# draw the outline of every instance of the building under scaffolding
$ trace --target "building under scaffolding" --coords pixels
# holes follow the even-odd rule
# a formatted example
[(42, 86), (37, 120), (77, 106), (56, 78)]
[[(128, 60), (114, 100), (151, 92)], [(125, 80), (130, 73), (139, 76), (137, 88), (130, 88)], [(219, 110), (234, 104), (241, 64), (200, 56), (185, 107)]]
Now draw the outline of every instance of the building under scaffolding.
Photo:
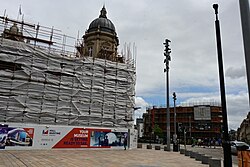
[[(0, 17), (0, 29), (2, 33), (0, 41), (0, 122), (5, 123), (24, 123), (54, 125), (67, 125), (91, 127), (112, 127), (129, 128), (133, 127), (133, 117), (135, 105), (134, 97), (135, 95), (135, 68), (134, 55), (127, 46), (122, 55), (118, 55), (117, 47), (119, 42), (113, 23), (107, 18), (105, 6), (101, 11), (100, 16), (91, 23), (81, 42), (63, 34), (58, 30), (41, 26), (10, 19), (4, 16)], [(66, 44), (70, 40), (78, 41), (75, 47)], [(70, 53), (67, 48), (75, 48)]]

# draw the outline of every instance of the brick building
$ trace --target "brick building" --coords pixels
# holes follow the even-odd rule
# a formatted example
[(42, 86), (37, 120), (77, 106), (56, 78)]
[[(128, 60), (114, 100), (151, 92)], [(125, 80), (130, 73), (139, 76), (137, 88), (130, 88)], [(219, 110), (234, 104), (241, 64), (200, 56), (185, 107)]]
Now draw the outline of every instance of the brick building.
[[(222, 138), (222, 130), (221, 132), (223, 122), (222, 113), (222, 109), (220, 105), (216, 104), (210, 104), (208, 105), (203, 105), (181, 106), (176, 106), (176, 131), (179, 139), (183, 142), (184, 136), (184, 131), (188, 142), (192, 137), (196, 139), (215, 138)], [(166, 119), (166, 108), (153, 107), (148, 109), (146, 113), (143, 114), (144, 128), (144, 137), (149, 138), (154, 137), (153, 133), (150, 133), (151, 129), (153, 129), (156, 124), (161, 128), (165, 138), (167, 133), (166, 128), (167, 124)], [(170, 107), (170, 125), (171, 139), (174, 133), (174, 107)]]

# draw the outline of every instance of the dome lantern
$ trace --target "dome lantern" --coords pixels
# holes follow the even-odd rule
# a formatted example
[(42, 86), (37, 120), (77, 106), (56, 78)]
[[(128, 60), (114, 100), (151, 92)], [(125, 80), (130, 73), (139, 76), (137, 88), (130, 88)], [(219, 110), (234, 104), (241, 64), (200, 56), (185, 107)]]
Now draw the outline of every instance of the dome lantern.
[(107, 12), (104, 5), (102, 9), (101, 9), (99, 17), (94, 20), (91, 22), (87, 31), (88, 32), (93, 32), (98, 30), (114, 34), (115, 36), (116, 34), (115, 27), (113, 23), (107, 18)]
[(100, 14), (99, 18), (107, 18), (106, 13), (107, 15), (107, 12), (105, 8), (105, 7), (104, 5), (101, 11), (100, 10)]

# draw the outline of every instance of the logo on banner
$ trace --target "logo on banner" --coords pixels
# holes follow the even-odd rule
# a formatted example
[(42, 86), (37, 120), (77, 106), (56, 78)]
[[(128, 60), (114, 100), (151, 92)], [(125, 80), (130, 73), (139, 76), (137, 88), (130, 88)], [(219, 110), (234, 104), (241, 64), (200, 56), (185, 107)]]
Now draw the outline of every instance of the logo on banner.
[(48, 130), (47, 129), (42, 131), (42, 135), (46, 135), (47, 137), (47, 135), (51, 136), (60, 135), (61, 133), (62, 132), (58, 131), (52, 129)]
[(44, 135), (48, 135), (48, 130), (43, 130), (42, 133)]

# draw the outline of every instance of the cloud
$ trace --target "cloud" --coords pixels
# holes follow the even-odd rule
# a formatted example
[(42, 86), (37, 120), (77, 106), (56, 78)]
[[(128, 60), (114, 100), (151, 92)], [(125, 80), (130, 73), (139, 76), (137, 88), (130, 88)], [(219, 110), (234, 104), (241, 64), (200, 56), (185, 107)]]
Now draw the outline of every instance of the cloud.
[(227, 97), (227, 107), (228, 115), (229, 127), (233, 128), (236, 130), (240, 125), (243, 120), (244, 119), (246, 118), (249, 111), (250, 111), (248, 97), (248, 93), (246, 92), (240, 92), (237, 94), (228, 94)]
[(229, 67), (226, 71), (225, 76), (228, 77), (230, 77), (232, 79), (237, 79), (245, 76), (246, 74), (246, 70), (244, 66), (243, 66), (239, 68)]
[(146, 108), (150, 106), (149, 105), (142, 97), (136, 97), (135, 99), (135, 103), (136, 107), (140, 107), (140, 109), (136, 110), (135, 113), (135, 119), (138, 118), (142, 118), (142, 114), (146, 112)]

